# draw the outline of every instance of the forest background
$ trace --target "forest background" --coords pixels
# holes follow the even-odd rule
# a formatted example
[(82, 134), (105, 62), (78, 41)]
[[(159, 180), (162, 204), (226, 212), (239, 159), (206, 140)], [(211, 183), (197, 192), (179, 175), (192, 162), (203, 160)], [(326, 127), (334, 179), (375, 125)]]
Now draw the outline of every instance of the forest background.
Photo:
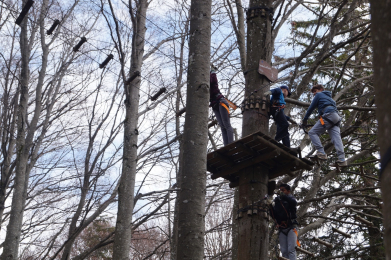
[[(21, 25), (14, 24), (26, 2), (9, 0), (0, 2), (0, 69), (1, 99), (0, 122), (1, 154), (0, 211), (2, 248), (7, 252), (17, 252), (18, 259), (112, 259), (115, 227), (118, 216), (129, 217), (132, 223), (130, 248), (132, 259), (176, 259), (174, 252), (178, 242), (175, 235), (177, 179), (181, 177), (180, 155), (184, 121), (182, 111), (186, 106), (186, 92), (189, 52), (190, 1), (78, 1), (36, 1)], [(381, 201), (377, 173), (379, 153), (375, 109), (369, 5), (366, 1), (353, 0), (337, 1), (299, 1), (280, 0), (272, 1), (274, 12), (272, 23), (272, 63), (279, 71), (279, 79), (270, 88), (286, 84), (293, 90), (286, 111), (299, 123), (312, 99), (308, 89), (319, 82), (331, 91), (343, 118), (341, 131), (350, 167), (340, 174), (326, 165), (311, 171), (301, 171), (277, 180), (290, 183), (299, 202), (299, 237), (304, 249), (317, 253), (318, 259), (384, 259)], [(251, 68), (246, 68), (246, 1), (212, 1), (211, 64), (217, 65), (220, 90), (229, 99), (239, 105), (243, 101), (245, 76)], [(205, 216), (205, 244), (204, 255), (206, 259), (228, 259), (235, 254), (235, 189), (230, 189), (224, 180), (211, 180), (207, 173)], [(127, 143), (126, 138), (127, 128), (135, 139), (126, 150), (136, 152), (129, 174), (135, 178), (135, 185), (127, 199), (131, 201), (130, 213), (120, 213), (117, 202)], [(290, 127), (293, 146), (300, 146), (306, 155), (313, 153), (308, 137), (296, 125)], [(213, 124), (209, 129), (208, 152), (223, 146), (219, 127)], [(236, 139), (241, 138), (241, 110), (230, 113)], [(276, 238), (270, 221), (270, 257), (277, 255)], [(322, 139), (333, 161), (333, 147), (326, 134)], [(334, 245), (332, 250), (312, 240), (315, 236)], [(114, 58), (105, 66), (98, 67), (111, 53)], [(51, 34), (46, 33), (57, 19), (61, 21)], [(133, 118), (137, 127), (128, 127), (125, 118)], [(351, 234), (349, 239), (332, 229), (333, 227)], [(83, 36), (87, 40), (78, 50), (73, 51)], [(159, 97), (154, 96), (163, 87), (166, 91)], [(210, 123), (215, 121), (210, 110)], [(275, 131), (271, 123), (270, 136)], [(308, 259), (307, 255), (300, 255), (300, 259)], [(10, 238), (16, 236), (20, 243)], [(137, 108), (128, 109), (136, 103)]]

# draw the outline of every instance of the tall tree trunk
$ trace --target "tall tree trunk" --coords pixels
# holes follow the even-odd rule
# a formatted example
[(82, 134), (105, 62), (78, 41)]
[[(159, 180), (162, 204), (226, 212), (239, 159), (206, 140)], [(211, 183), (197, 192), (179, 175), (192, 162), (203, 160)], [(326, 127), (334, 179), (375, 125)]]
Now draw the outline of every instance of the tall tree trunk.
[(208, 135), (208, 109), (210, 75), (209, 77), (210, 59), (211, 21), (211, 0), (192, 0), (191, 3), (189, 57), (186, 112), (183, 141), (183, 156), (181, 181), (179, 186), (180, 190), (178, 193), (178, 230), (177, 259), (185, 260), (186, 259), (199, 260), (203, 259), (204, 253), (205, 215), (206, 162)]
[[(174, 214), (173, 229), (170, 246), (170, 260), (177, 260), (176, 251), (177, 253), (178, 233), (178, 215), (179, 203), (178, 196), (175, 200), (174, 209)], [(180, 117), (176, 117), (175, 128), (176, 132), (176, 136), (179, 137), (179, 155), (178, 162), (179, 160), (178, 167), (176, 173), (176, 182), (178, 186), (181, 181), (181, 176), (183, 152), (183, 137), (180, 130), (181, 126), (180, 121)], [(176, 85), (179, 87), (182, 85), (184, 68), (184, 50), (186, 42), (186, 36), (182, 36), (180, 44), (180, 52), (178, 60), (176, 63), (178, 64)], [(178, 113), (180, 109), (180, 106), (182, 97), (181, 93), (181, 89), (179, 88), (176, 94), (175, 112)], [(189, 25), (189, 21), (187, 21), (184, 30), (184, 35), (188, 35)], [(190, 15), (190, 9), (189, 12)]]
[[(391, 23), (389, 22), (391, 18), (391, 0), (382, 0), (384, 1), (371, 0), (371, 16), (372, 22), (371, 27), (374, 52), (373, 56), (374, 70), (374, 82), (377, 110), (376, 115), (378, 122), (378, 137), (380, 149), (382, 159), (385, 155), (386, 151), (391, 151), (391, 104), (389, 101), (389, 93), (391, 93), (391, 61), (390, 57), (391, 49), (389, 42), (391, 38)], [(391, 202), (388, 198), (388, 190), (391, 185), (391, 163), (388, 163), (387, 167), (383, 169), (381, 180), (382, 197), (384, 204), (383, 210), (384, 232), (384, 239), (386, 254), (386, 259), (391, 259)]]
[[(139, 98), (140, 78), (138, 77), (129, 83), (129, 85), (124, 85), (126, 98), (125, 103), (126, 117), (124, 123), (124, 139), (123, 162), (122, 172), (118, 192), (118, 208), (113, 251), (113, 259), (123, 260), (130, 259), (131, 233), (132, 229), (132, 218), (134, 203), (134, 191), (137, 160), (138, 114)], [(141, 71), (143, 59), (146, 27), (145, 28), (146, 13), (148, 6), (147, 0), (136, 1), (136, 11), (133, 15), (133, 10), (129, 7), (132, 18), (133, 30), (132, 43), (131, 66), (129, 75), (133, 75), (137, 71)]]
[[(264, 92), (269, 90), (267, 78), (258, 73), (259, 60), (262, 59), (270, 63), (272, 51), (271, 46), (271, 21), (268, 10), (264, 9), (266, 16), (259, 15), (247, 20), (247, 39), (246, 80), (245, 97), (249, 97), (256, 90), (258, 91), (253, 94), (261, 97)], [(245, 260), (259, 260), (268, 259), (268, 249), (269, 245), (268, 228), (268, 221), (264, 219), (262, 214), (248, 216), (244, 214), (243, 218), (239, 218), (238, 259)], [(240, 174), (239, 179), (239, 205), (246, 206), (250, 202), (257, 201), (267, 193), (268, 173), (268, 169), (258, 166), (245, 168)], [(248, 109), (243, 114), (242, 135), (246, 136), (258, 131), (268, 134), (268, 117), (258, 113), (256, 110)], [(251, 0), (248, 8), (265, 7), (271, 8), (272, 4), (272, 0)], [(261, 9), (258, 13), (261, 14)]]
[[(26, 125), (27, 115), (27, 110), (29, 98), (29, 91), (28, 87), (30, 74), (29, 67), (30, 47), (28, 39), (28, 28), (27, 23), (28, 19), (26, 15), (21, 24), (20, 37), (21, 62), (20, 83), (20, 101), (18, 106), (16, 148), (17, 157), (16, 168), (14, 183), (14, 188), (11, 207), (10, 218), (7, 228), (6, 236), (3, 247), (3, 253), (1, 257), (2, 260), (11, 259), (18, 259), (18, 252), (23, 218), (23, 214), (27, 191), (28, 180), (26, 175), (26, 171), (28, 160), (28, 151), (25, 140), (27, 124)], [(28, 1), (24, 0), (22, 6)]]

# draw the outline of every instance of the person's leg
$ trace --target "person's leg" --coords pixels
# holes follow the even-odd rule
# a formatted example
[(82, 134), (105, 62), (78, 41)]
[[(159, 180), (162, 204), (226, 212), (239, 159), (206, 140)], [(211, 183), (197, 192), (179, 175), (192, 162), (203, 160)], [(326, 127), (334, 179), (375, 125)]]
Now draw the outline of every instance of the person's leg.
[(220, 112), (220, 106), (219, 104), (215, 104), (217, 105), (213, 106), (213, 111), (219, 124), (221, 129), (222, 135), (224, 146), (228, 144), (227, 132), (224, 126)]
[(289, 257), (288, 244), (287, 235), (285, 235), (280, 229), (279, 234), (279, 236), (280, 250), (283, 257), (287, 258)]
[[(337, 153), (338, 159), (338, 161), (342, 161), (341, 162), (345, 161), (345, 157), (344, 148), (340, 132), (340, 127), (338, 126), (333, 126), (335, 127), (331, 127), (328, 131), (329, 134), (332, 142), (333, 143)], [(340, 119), (340, 116), (336, 113), (332, 113), (327, 115), (327, 118), (333, 122), (333, 123), (337, 123)]]
[(291, 229), (288, 234), (287, 237), (287, 243), (288, 257), (286, 257), (290, 260), (296, 260), (296, 248), (295, 250), (297, 238), (296, 234), (295, 234), (293, 229)]
[(275, 140), (278, 141), (282, 140), (283, 144), (288, 147), (290, 147), (289, 130), (288, 132), (289, 124), (283, 110), (282, 110), (277, 113), (277, 115), (274, 111), (273, 119), (274, 118), (277, 128), (276, 137), (275, 135)]
[(324, 148), (323, 147), (319, 136), (325, 132), (326, 130), (326, 128), (325, 127), (321, 125), (320, 121), (317, 121), (317, 122), (311, 129), (308, 133), (312, 143), (317, 151), (322, 153), (325, 154)]
[[(224, 126), (225, 130), (227, 139), (227, 144), (225, 144), (225, 145), (229, 144), (233, 142), (233, 129), (230, 122), (230, 117), (228, 112), (227, 109), (220, 104), (219, 107), (220, 114), (223, 126), (222, 125), (222, 129)], [(229, 108), (228, 102), (224, 99), (221, 101), (227, 106), (225, 107)]]

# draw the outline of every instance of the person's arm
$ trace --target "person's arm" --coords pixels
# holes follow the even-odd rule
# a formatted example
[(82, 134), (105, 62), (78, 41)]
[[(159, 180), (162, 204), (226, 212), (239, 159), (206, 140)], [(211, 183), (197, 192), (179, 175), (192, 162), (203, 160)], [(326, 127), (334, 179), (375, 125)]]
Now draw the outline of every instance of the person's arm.
[(279, 88), (275, 88), (270, 90), (271, 94), (272, 95), (274, 100), (278, 100), (279, 99), (282, 92), (283, 91)]
[(303, 121), (308, 119), (311, 114), (313, 111), (317, 106), (318, 101), (319, 97), (319, 95), (315, 95), (315, 96), (304, 117)]

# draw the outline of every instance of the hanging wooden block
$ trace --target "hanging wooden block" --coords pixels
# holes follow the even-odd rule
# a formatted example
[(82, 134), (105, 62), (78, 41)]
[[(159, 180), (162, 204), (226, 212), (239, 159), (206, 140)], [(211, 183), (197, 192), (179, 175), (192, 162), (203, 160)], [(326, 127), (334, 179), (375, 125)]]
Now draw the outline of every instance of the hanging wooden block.
[(153, 96), (151, 97), (151, 101), (156, 101), (160, 95), (161, 95), (166, 92), (166, 88), (164, 87), (162, 88), (160, 88), (158, 92)]
[(253, 209), (252, 201), (248, 201), (247, 204), (248, 206), (247, 215), (251, 216), (252, 214), (252, 207)]
[(262, 98), (262, 110), (266, 110), (266, 103), (267, 101), (265, 96), (263, 97)]
[(261, 99), (258, 97), (257, 96), (255, 103), (255, 108), (258, 109), (260, 108)]
[(186, 107), (183, 108), (176, 113), (176, 117), (178, 117), (182, 115), (182, 114), (186, 112)]
[(252, 109), (256, 106), (253, 105), (255, 104), (254, 99), (254, 95), (252, 94), (249, 99), (250, 107), (250, 109)]
[(244, 102), (245, 100), (245, 110), (248, 110), (249, 108), (249, 99), (247, 98), (245, 98)]
[(17, 18), (15, 22), (16, 24), (20, 26), (24, 18), (27, 14), (34, 3), (34, 1), (32, 0), (28, 0), (24, 6), (21, 12)]
[(47, 35), (51, 35), (55, 29), (60, 23), (61, 22), (57, 19), (56, 19), (53, 24), (50, 28), (51, 29), (47, 30)]
[(333, 248), (333, 245), (332, 244), (322, 240), (316, 237), (314, 237), (313, 240), (320, 244), (322, 244), (329, 248)]
[(332, 231), (335, 232), (336, 232), (342, 235), (347, 238), (351, 238), (351, 235), (335, 228), (333, 226)]
[(78, 43), (74, 48), (73, 46), (73, 51), (76, 52), (79, 50), (82, 45), (83, 44), (87, 41), (86, 37), (81, 37), (80, 41)]
[(243, 216), (243, 211), (242, 213), (243, 205), (242, 203), (239, 203), (239, 210), (240, 210), (239, 214), (239, 218), (242, 218)]

